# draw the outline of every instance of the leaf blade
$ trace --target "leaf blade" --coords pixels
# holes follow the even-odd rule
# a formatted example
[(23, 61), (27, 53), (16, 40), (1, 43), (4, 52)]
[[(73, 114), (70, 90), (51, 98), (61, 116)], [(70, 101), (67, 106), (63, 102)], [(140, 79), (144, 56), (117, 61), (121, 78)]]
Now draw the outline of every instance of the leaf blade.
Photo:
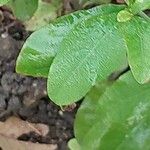
[[(149, 98), (150, 84), (144, 85), (139, 85), (134, 79), (131, 73), (127, 73), (127, 74), (123, 76), (117, 81), (112, 85), (105, 84), (105, 88), (102, 87), (103, 91), (98, 87), (94, 87), (98, 90), (99, 89), (98, 98), (94, 98), (93, 96), (95, 89), (93, 89), (86, 98), (80, 108), (77, 114), (75, 124), (75, 135), (80, 145), (81, 149), (86, 149), (88, 150), (93, 149), (97, 149), (106, 150), (104, 149), (122, 150), (126, 149), (133, 150), (141, 150), (143, 149), (148, 150), (150, 147), (148, 143), (150, 136), (150, 130), (149, 126), (150, 122), (149, 110), (150, 106)], [(143, 140), (140, 139), (141, 135)], [(101, 87), (101, 84), (98, 85)]]
[(132, 18), (129, 23), (124, 24), (124, 27), (121, 28), (123, 28), (122, 33), (125, 39), (127, 46), (128, 61), (131, 68), (131, 70), (136, 80), (141, 84), (145, 83), (150, 81), (150, 62), (149, 60), (150, 56), (150, 52), (149, 48), (150, 44), (149, 38), (150, 30), (149, 24), (150, 26), (150, 22), (140, 17), (139, 17), (135, 16), (137, 17)]
[(21, 73), (26, 75), (30, 75), (38, 77), (47, 77), (48, 75), (49, 69), (52, 62), (59, 50), (59, 47), (62, 41), (67, 35), (74, 26), (81, 21), (81, 20), (86, 19), (91, 15), (93, 16), (98, 14), (107, 13), (123, 9), (125, 7), (123, 6), (119, 6), (111, 5), (112, 4), (105, 6), (106, 5), (96, 7), (92, 9), (85, 11), (76, 12), (74, 13), (60, 18), (53, 23), (48, 26), (44, 27), (41, 29), (35, 32), (29, 37), (25, 43), (17, 60), (16, 67), (16, 72)]
[(108, 15), (100, 16), (96, 16), (85, 21), (80, 25), (76, 26), (75, 30), (62, 42), (61, 48), (59, 52), (54, 60), (52, 65), (50, 71), (48, 78), (48, 92), (49, 96), (56, 104), (61, 105), (66, 105), (74, 102), (81, 99), (90, 89), (95, 83), (97, 79), (102, 80), (106, 78), (114, 71), (120, 69), (126, 65), (126, 47), (121, 35), (118, 31), (116, 27), (117, 22), (116, 18), (116, 13)]

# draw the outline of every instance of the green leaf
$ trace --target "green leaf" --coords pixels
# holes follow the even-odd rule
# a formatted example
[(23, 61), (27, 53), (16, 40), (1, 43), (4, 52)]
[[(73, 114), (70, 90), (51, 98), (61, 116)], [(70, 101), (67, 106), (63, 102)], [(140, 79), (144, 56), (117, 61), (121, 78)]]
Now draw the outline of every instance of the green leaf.
[(126, 9), (121, 11), (120, 11), (117, 16), (118, 23), (119, 22), (125, 22), (131, 20), (131, 19), (133, 16), (133, 14), (127, 10)]
[(117, 21), (117, 13), (113, 13), (106, 15), (99, 15), (90, 18), (75, 26), (71, 33), (64, 39), (61, 45), (60, 50), (53, 62), (51, 66), (50, 71), (48, 78), (48, 92), (49, 96), (56, 104), (61, 105), (66, 105), (72, 103), (81, 99), (90, 89), (95, 83), (97, 79), (100, 80), (106, 79), (111, 73), (122, 68), (126, 66), (126, 46), (122, 37), (118, 30), (117, 25), (119, 24)]
[(11, 0), (9, 4), (9, 5), (12, 9), (13, 12), (16, 17), (22, 21), (25, 21), (31, 18), (37, 9), (38, 5), (38, 0)]
[(104, 5), (103, 6), (99, 6), (91, 9), (89, 10), (79, 11), (69, 15), (60, 18), (54, 22), (47, 26), (35, 32), (29, 37), (25, 43), (17, 60), (16, 69), (17, 72), (20, 73), (27, 75), (38, 76), (47, 77), (48, 75), (49, 69), (54, 57), (55, 57), (64, 38), (66, 38), (68, 34), (72, 31), (75, 25), (80, 23), (83, 20), (85, 20), (90, 17), (95, 16), (99, 14), (107, 14), (116, 11), (118, 11), (124, 8), (124, 6), (106, 5), (108, 6)]
[(80, 150), (80, 147), (76, 139), (74, 138), (70, 140), (69, 140), (68, 144), (68, 148), (71, 150)]
[[(79, 143), (82, 150), (149, 150), (150, 148), (150, 88), (150, 84), (141, 85), (136, 82), (132, 76), (131, 73), (127, 73), (127, 74), (123, 76), (117, 81), (112, 85), (108, 85), (108, 83), (103, 85), (99, 84), (96, 88), (98, 94), (95, 96), (95, 89), (92, 90), (85, 99), (77, 113), (75, 124), (75, 134), (76, 138)], [(103, 90), (99, 89), (100, 86)]]
[(38, 8), (34, 14), (31, 19), (26, 22), (25, 23), (26, 29), (32, 31), (36, 30), (42, 27), (43, 26), (47, 25), (51, 21), (57, 17), (57, 11), (58, 9), (61, 5), (61, 1), (59, 0), (57, 0), (57, 6), (56, 4), (56, 0), (55, 1), (47, 2), (40, 0), (39, 1)]
[(135, 14), (136, 14), (144, 10), (149, 9), (150, 9), (150, 0), (135, 0), (134, 4), (130, 7), (130, 11)]
[(124, 23), (124, 29), (122, 25), (121, 29), (122, 27), (122, 34), (123, 34), (126, 41), (127, 47), (128, 61), (132, 72), (135, 78), (138, 82), (142, 84), (150, 81), (150, 39), (150, 22), (140, 17), (135, 16), (131, 21), (130, 19), (130, 23)]
[(4, 5), (5, 4), (9, 1), (11, 0), (0, 0), (0, 6)]

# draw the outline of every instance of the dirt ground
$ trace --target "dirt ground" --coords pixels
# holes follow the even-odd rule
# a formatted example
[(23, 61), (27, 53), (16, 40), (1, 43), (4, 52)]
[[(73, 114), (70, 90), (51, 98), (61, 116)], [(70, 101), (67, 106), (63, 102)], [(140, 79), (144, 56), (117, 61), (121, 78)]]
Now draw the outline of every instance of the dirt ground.
[(49, 126), (49, 133), (43, 137), (38, 135), (33, 132), (28, 134), (24, 134), (19, 137), (18, 136), (18, 140), (29, 141), (49, 144), (57, 144), (59, 150), (67, 150), (67, 141), (74, 136), (73, 133), (73, 127), (74, 117), (77, 109), (75, 109), (68, 111), (63, 111), (57, 106), (49, 100), (47, 96), (46, 87), (46, 80), (44, 79), (35, 78), (31, 77), (27, 77), (19, 75), (15, 72), (15, 67), (16, 59), (23, 44), (26, 39), (30, 34), (29, 32), (26, 32), (22, 24), (12, 18), (14, 17), (5, 9), (1, 9), (1, 12), (3, 12), (4, 20), (0, 24), (0, 121), (4, 121), (11, 116), (15, 115), (23, 120), (26, 120), (30, 122), (37, 123), (43, 123)]

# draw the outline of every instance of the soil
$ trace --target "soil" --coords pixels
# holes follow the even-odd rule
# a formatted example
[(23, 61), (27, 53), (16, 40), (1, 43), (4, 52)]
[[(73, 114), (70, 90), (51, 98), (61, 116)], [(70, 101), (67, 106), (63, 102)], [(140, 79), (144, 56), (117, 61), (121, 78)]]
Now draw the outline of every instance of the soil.
[(23, 44), (26, 39), (31, 33), (25, 31), (24, 26), (18, 21), (14, 19), (14, 18), (8, 10), (4, 8), (0, 8), (0, 14), (2, 13), (4, 17), (2, 23), (0, 20), (0, 121), (4, 121), (10, 116), (14, 115), (24, 120), (35, 123), (43, 123), (48, 125), (50, 130), (49, 134), (44, 137), (42, 137), (34, 133), (25, 134), (18, 137), (18, 140), (37, 142), (42, 143), (53, 144), (57, 144), (59, 150), (67, 150), (67, 141), (74, 136), (73, 133), (73, 127), (74, 119), (77, 107), (68, 111), (63, 111), (51, 101), (49, 99), (47, 96), (46, 87), (46, 79), (35, 78), (31, 77), (27, 77), (20, 75), (15, 72), (15, 67), (16, 59)]

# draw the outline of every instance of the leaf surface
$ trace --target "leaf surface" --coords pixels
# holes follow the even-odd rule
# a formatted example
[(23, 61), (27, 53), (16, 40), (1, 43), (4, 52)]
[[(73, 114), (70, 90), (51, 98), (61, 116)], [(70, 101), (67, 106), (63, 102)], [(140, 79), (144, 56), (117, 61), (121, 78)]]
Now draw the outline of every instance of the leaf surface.
[(150, 35), (150, 22), (140, 17), (135, 16), (135, 17), (131, 19), (129, 23), (124, 23), (124, 28), (122, 25), (122, 33), (126, 42), (127, 46), (128, 61), (131, 68), (131, 70), (135, 78), (138, 82), (142, 84), (150, 81), (150, 39), (149, 41)]
[(150, 143), (150, 84), (141, 85), (136, 82), (133, 77), (131, 73), (127, 73), (127, 74), (123, 76), (113, 84), (111, 85), (107, 83), (101, 83), (94, 87), (85, 99), (77, 113), (75, 124), (75, 134), (76, 138), (79, 143), (82, 150), (92, 150), (90, 149), (99, 150), (128, 150), (149, 150), (150, 146), (149, 141)]
[(61, 45), (59, 53), (56, 56), (50, 69), (50, 72), (48, 78), (48, 92), (49, 96), (56, 104), (61, 105), (66, 105), (72, 103), (81, 99), (90, 89), (95, 83), (97, 79), (100, 80), (106, 79), (111, 73), (115, 71), (123, 68), (126, 64), (126, 46), (122, 37), (117, 28), (117, 13), (110, 13), (112, 14), (105, 15), (92, 17), (75, 26), (71, 33), (64, 39)]
[(79, 23), (83, 20), (85, 20), (90, 17), (100, 14), (100, 15), (118, 11), (124, 8), (124, 6), (117, 6), (113, 5), (109, 4), (111, 5), (105, 5), (99, 6), (85, 11), (79, 11), (66, 16), (60, 18), (54, 22), (47, 26), (35, 32), (29, 37), (25, 43), (17, 60), (16, 69), (17, 72), (20, 73), (27, 75), (38, 76), (47, 77), (48, 75), (49, 69), (54, 57), (55, 57), (60, 48), (60, 46), (64, 38), (66, 38), (68, 34), (72, 31), (74, 26)]

